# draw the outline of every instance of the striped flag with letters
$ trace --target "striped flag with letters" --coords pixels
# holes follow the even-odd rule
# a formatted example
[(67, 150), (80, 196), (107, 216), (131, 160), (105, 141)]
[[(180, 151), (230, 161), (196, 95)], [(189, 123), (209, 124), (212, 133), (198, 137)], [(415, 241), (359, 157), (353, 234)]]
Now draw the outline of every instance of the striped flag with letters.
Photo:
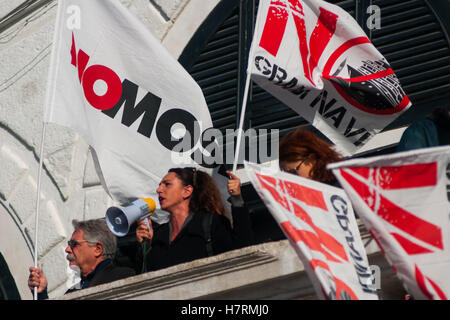
[(450, 147), (435, 147), (364, 159), (355, 159), (329, 165), (350, 198), (355, 208), (407, 290), (416, 299), (450, 299), (450, 279), (448, 272), (450, 265)]
[(318, 296), (323, 299), (350, 300), (371, 300), (378, 299), (367, 256), (359, 231), (350, 201), (341, 189), (291, 174), (270, 170), (263, 166), (251, 163), (245, 163), (245, 170), (253, 186), (283, 231), (301, 260)]

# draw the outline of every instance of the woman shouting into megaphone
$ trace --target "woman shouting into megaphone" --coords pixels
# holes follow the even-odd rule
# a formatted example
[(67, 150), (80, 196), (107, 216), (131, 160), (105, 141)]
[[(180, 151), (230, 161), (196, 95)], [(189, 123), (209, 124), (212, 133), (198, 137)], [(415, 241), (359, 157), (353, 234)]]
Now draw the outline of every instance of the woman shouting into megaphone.
[[(206, 173), (195, 168), (188, 167), (184, 168), (171, 168), (161, 181), (157, 190), (159, 202), (162, 210), (169, 212), (170, 216), (169, 222), (160, 225), (153, 223), (150, 231), (145, 221), (141, 221), (136, 230), (136, 235), (139, 243), (146, 245), (146, 253), (139, 250), (138, 259), (139, 269), (142, 264), (146, 265), (145, 271), (152, 271), (216, 254), (250, 245), (253, 243), (253, 234), (249, 214), (247, 209), (242, 201), (232, 201), (232, 213), (233, 227), (230, 221), (225, 215), (225, 210), (220, 193), (212, 177)], [(228, 190), (232, 199), (240, 198), (240, 179), (229, 171), (231, 179), (228, 184)]]

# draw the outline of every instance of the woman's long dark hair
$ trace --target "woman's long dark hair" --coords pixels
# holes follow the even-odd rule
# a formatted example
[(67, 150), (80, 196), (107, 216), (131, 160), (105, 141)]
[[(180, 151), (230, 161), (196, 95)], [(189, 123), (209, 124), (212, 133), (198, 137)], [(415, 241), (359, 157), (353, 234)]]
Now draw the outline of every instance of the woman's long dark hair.
[(316, 136), (313, 132), (299, 128), (286, 134), (280, 141), (279, 150), (279, 158), (280, 164), (283, 162), (292, 162), (301, 160), (306, 158), (313, 163), (310, 175), (310, 178), (319, 182), (330, 183), (335, 181), (334, 175), (326, 167), (328, 164), (342, 160), (342, 158), (336, 151), (331, 148), (330, 144)]
[(201, 211), (223, 215), (225, 210), (220, 193), (214, 181), (210, 175), (193, 167), (187, 167), (183, 168), (173, 168), (168, 171), (175, 173), (184, 186), (192, 185), (193, 191), (189, 206), (190, 211), (195, 213), (196, 212)]

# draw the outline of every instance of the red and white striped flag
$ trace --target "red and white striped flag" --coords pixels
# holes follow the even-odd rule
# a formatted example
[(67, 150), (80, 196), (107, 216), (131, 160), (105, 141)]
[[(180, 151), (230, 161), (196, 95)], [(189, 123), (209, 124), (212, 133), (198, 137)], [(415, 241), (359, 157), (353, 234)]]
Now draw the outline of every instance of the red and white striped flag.
[(450, 278), (448, 274), (450, 267), (450, 147), (435, 147), (364, 159), (358, 159), (341, 162), (329, 166), (349, 196), (357, 212), (376, 241), (408, 292), (416, 299), (448, 299), (450, 295)]
[(373, 45), (358, 24), (346, 11), (335, 5), (319, 0), (260, 0), (254, 36), (250, 53), (248, 71), (254, 82), (294, 110), (327, 136), (345, 154), (353, 154), (376, 134), (409, 108), (411, 104), (389, 64)]
[(372, 278), (365, 249), (361, 239), (352, 207), (350, 201), (341, 189), (291, 174), (269, 170), (260, 165), (245, 163), (245, 170), (255, 189), (289, 240), (302, 262), (313, 284), (318, 296), (323, 299), (352, 300), (362, 299), (369, 300), (378, 299)]

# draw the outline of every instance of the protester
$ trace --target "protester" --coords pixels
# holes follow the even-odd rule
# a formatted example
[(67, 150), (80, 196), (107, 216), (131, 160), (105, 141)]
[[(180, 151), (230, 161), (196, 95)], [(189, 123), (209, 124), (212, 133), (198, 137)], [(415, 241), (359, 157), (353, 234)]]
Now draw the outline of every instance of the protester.
[(232, 182), (228, 184), (228, 189), (232, 197), (232, 213), (233, 227), (224, 214), (224, 208), (219, 191), (210, 175), (195, 168), (171, 168), (161, 181), (157, 190), (161, 209), (170, 213), (170, 222), (159, 225), (154, 222), (149, 231), (145, 221), (140, 222), (136, 230), (136, 236), (143, 249), (138, 251), (138, 268), (143, 272), (152, 271), (246, 246), (252, 244), (253, 236), (249, 214), (240, 197), (240, 183), (239, 178), (229, 172)]
[(406, 129), (403, 134), (397, 147), (397, 151), (404, 151), (422, 148), (446, 145), (450, 145), (450, 104), (449, 106), (436, 108), (431, 114), (424, 118), (417, 120)]
[(313, 132), (299, 128), (288, 133), (281, 139), (279, 147), (279, 164), (282, 171), (298, 175), (302, 177), (325, 183), (332, 185), (338, 185), (337, 181), (331, 171), (326, 168), (328, 164), (342, 160), (341, 156), (325, 141), (316, 136)]
[[(95, 286), (135, 275), (135, 271), (131, 268), (115, 266), (112, 261), (116, 252), (117, 246), (117, 239), (109, 230), (104, 219), (95, 219), (91, 220), (83, 221), (72, 220), (74, 231), (66, 249), (67, 257), (70, 266), (76, 266), (80, 269), (81, 283), (69, 289), (66, 294), (77, 290)], [(47, 288), (47, 279), (40, 268), (30, 267), (30, 273), (28, 283), (29, 288), (33, 293), (34, 287), (38, 287), (38, 300), (48, 299)]]

